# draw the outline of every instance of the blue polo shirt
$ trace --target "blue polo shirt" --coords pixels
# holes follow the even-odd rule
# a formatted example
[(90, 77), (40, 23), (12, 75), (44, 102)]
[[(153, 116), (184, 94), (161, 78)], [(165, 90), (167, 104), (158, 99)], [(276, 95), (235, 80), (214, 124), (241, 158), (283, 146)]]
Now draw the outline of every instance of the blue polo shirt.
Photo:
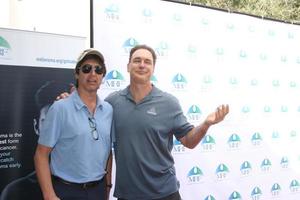
[[(111, 149), (111, 132), (113, 111), (112, 107), (109, 103), (102, 101), (97, 96), (97, 104), (94, 116), (91, 115), (87, 107), (82, 101), (76, 90), (68, 98), (57, 101), (50, 107), (41, 129), (40, 135), (38, 143), (45, 146), (53, 148), (51, 155), (51, 159), (50, 166), (52, 174), (71, 182), (82, 183), (92, 181), (99, 180), (104, 176), (108, 157)], [(95, 122), (96, 130), (99, 136), (98, 140), (93, 139), (92, 129), (89, 118), (94, 118)]]
[(180, 138), (186, 135), (193, 127), (187, 120), (183, 113), (178, 101), (175, 97), (153, 86), (152, 92), (136, 105), (128, 88), (110, 95), (105, 99), (114, 107), (114, 122), (115, 134), (114, 138), (115, 142), (116, 175), (116, 179), (114, 196), (120, 198), (131, 200), (147, 200), (161, 198), (178, 191), (179, 187), (174, 166), (174, 161), (171, 153), (173, 146), (173, 135)]

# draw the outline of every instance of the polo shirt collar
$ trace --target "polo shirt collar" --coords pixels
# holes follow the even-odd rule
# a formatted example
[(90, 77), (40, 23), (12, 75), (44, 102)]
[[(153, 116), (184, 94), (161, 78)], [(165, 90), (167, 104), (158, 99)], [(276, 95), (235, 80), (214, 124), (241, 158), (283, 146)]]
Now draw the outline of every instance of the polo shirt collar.
[[(73, 93), (72, 91), (71, 97), (72, 95), (73, 99), (76, 109), (79, 110), (84, 107), (86, 107), (86, 106), (81, 99), (76, 89)], [(103, 106), (102, 107), (102, 102), (98, 96), (97, 94), (97, 102), (96, 107), (99, 107), (101, 110)]]
[[(149, 99), (149, 98), (162, 96), (162, 91), (156, 87), (156, 86), (152, 84), (152, 88), (151, 92), (143, 99)], [(122, 96), (126, 96), (126, 98), (133, 100), (133, 98), (130, 92), (130, 91), (129, 87), (131, 86), (127, 86), (125, 89), (120, 92), (121, 97)]]

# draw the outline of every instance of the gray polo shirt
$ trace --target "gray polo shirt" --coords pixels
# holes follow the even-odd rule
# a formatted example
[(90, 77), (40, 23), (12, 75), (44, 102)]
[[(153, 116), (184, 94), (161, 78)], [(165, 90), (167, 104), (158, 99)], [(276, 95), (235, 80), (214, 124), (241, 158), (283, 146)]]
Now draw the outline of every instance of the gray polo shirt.
[(152, 92), (136, 105), (131, 95), (128, 87), (121, 91), (112, 94), (105, 99), (114, 107), (115, 134), (114, 138), (115, 142), (116, 170), (116, 183), (114, 197), (123, 198), (130, 200), (146, 200), (160, 198), (178, 191), (179, 185), (175, 174), (174, 161), (171, 152), (173, 145), (173, 135), (180, 138), (186, 135), (193, 127), (187, 120), (183, 113), (178, 101), (175, 97), (153, 86)]

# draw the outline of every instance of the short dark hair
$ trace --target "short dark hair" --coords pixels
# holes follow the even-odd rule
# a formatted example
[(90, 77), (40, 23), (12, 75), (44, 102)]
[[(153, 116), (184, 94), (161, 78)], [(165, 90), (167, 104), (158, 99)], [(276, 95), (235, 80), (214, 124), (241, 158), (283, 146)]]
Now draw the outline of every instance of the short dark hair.
[(128, 63), (130, 63), (132, 56), (134, 52), (140, 49), (144, 49), (149, 51), (152, 55), (153, 61), (154, 66), (156, 63), (156, 61), (157, 57), (155, 52), (150, 46), (143, 44), (139, 45), (137, 45), (130, 50), (129, 60)]

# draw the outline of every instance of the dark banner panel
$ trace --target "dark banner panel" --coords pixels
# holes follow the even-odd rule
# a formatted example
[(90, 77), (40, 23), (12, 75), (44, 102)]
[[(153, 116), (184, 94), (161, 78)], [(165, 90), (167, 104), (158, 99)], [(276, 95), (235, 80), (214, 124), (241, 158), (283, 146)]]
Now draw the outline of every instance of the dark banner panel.
[(64, 91), (69, 91), (70, 87), (74, 81), (73, 69), (59, 68), (34, 67), (14, 66), (6, 66), (0, 65), (0, 156), (0, 187), (1, 195), (0, 200), (6, 200), (11, 199), (15, 200), (22, 199), (40, 199), (40, 193), (34, 172), (33, 157), (37, 142), (39, 131), (39, 126), (48, 108), (53, 102), (58, 94)]

